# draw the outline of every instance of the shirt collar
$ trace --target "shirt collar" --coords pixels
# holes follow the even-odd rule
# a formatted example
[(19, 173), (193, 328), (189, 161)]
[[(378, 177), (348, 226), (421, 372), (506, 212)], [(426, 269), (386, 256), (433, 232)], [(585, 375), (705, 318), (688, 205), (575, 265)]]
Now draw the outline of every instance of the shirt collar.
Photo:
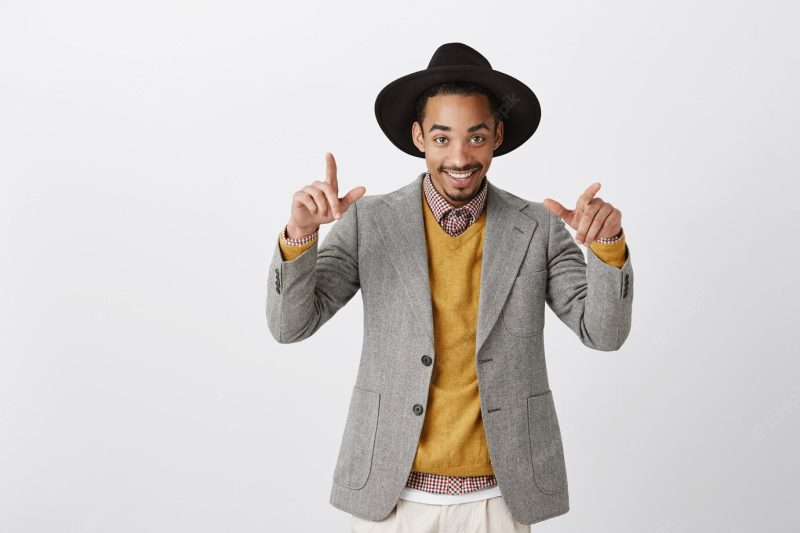
[(435, 189), (429, 172), (426, 172), (423, 182), (423, 189), (426, 200), (437, 221), (442, 224), (445, 215), (451, 210), (467, 210), (471, 215), (473, 221), (478, 219), (482, 213), (485, 207), (488, 188), (488, 178), (484, 176), (482, 185), (479, 191), (468, 203), (461, 207), (457, 208), (451, 204)]

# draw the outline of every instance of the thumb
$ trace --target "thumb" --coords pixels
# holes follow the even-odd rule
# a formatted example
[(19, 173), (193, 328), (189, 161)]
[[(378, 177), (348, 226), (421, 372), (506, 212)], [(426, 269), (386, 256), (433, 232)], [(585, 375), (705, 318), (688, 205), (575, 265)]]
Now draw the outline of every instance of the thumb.
[(352, 203), (354, 203), (365, 194), (367, 188), (360, 186), (355, 188), (348, 192), (345, 196), (340, 199), (340, 208), (342, 213), (347, 210)]
[(568, 209), (556, 200), (549, 198), (545, 198), (543, 202), (544, 206), (551, 212), (555, 215), (561, 217), (559, 218), (565, 219), (571, 215), (572, 210)]

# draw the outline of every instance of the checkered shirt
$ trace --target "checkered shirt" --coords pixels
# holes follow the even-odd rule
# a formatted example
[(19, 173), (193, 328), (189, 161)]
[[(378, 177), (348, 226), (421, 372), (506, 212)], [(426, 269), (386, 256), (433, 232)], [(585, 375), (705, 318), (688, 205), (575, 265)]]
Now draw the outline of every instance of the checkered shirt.
[(446, 476), (435, 474), (412, 471), (407, 480), (406, 487), (438, 494), (458, 495), (472, 492), (497, 485), (496, 477), (492, 475), (463, 477), (455, 476)]
[(457, 236), (461, 233), (479, 218), (485, 206), (488, 189), (487, 179), (485, 176), (478, 193), (464, 206), (457, 208), (451, 205), (434, 187), (430, 173), (426, 172), (423, 182), (423, 189), (427, 202), (440, 225), (450, 236)]

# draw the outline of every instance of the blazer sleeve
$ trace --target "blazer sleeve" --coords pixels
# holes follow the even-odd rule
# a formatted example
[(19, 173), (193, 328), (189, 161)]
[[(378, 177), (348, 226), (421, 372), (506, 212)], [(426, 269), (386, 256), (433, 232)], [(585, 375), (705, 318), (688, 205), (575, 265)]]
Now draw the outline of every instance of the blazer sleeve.
[(633, 290), (633, 273), (630, 251), (625, 243), (624, 263), (619, 267), (602, 261), (591, 248), (587, 248), (587, 261), (560, 217), (548, 212), (549, 220), (548, 265), (546, 301), (551, 310), (578, 336), (584, 345), (596, 350), (611, 351), (619, 349), (628, 337), (631, 325)]
[(279, 343), (291, 343), (303, 340), (312, 335), (355, 295), (360, 287), (358, 255), (357, 201), (349, 207), (338, 221), (334, 222), (322, 244), (317, 238), (297, 256), (284, 260), (280, 240), (276, 240), (268, 275), (268, 289), (266, 301), (266, 314), (269, 331)]

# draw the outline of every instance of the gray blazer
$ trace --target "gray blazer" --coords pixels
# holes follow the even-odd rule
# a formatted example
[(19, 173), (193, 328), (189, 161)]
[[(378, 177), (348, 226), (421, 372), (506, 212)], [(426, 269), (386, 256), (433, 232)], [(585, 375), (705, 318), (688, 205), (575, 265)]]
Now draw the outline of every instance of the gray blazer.
[[(447, 354), (435, 354), (422, 199), (422, 174), (409, 184), (388, 194), (363, 196), (331, 227), (323, 243), (316, 243), (293, 261), (283, 261), (277, 238), (270, 266), (266, 310), (269, 331), (279, 343), (294, 343), (310, 337), (361, 289), (364, 314), (364, 328), (360, 362), (333, 476), (330, 503), (337, 508), (368, 520), (379, 521), (391, 513), (409, 476), (424, 420), (434, 359)], [(479, 385), (481, 411), (492, 467), (507, 506), (515, 520), (528, 525), (569, 511), (567, 476), (559, 424), (547, 374), (543, 339), (544, 303), (590, 348), (605, 351), (619, 350), (630, 331), (634, 279), (630, 255), (621, 269), (603, 262), (587, 247), (588, 262), (563, 222), (539, 202), (527, 201), (489, 183), (479, 302), (475, 360)]]

